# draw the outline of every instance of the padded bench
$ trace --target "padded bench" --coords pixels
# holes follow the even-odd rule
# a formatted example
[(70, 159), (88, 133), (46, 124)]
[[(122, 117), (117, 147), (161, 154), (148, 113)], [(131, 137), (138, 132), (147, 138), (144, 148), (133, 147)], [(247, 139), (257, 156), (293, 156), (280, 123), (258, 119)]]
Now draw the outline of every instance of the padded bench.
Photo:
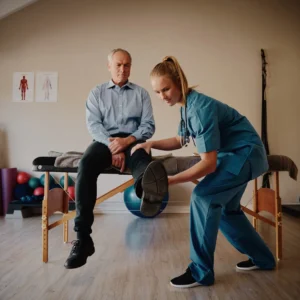
[[(33, 162), (32, 170), (38, 172), (44, 172), (45, 176), (44, 198), (42, 204), (42, 256), (43, 262), (48, 262), (48, 231), (55, 227), (63, 224), (63, 241), (68, 243), (68, 221), (75, 217), (75, 211), (69, 211), (69, 196), (67, 192), (68, 186), (68, 173), (77, 173), (77, 167), (63, 167), (55, 166), (56, 157), (37, 157)], [(296, 176), (292, 177), (296, 180), (297, 176), (297, 168), (291, 159), (285, 157), (287, 164), (276, 164), (282, 156), (272, 155), (268, 157), (270, 168), (269, 172), (274, 172), (274, 188), (258, 188), (258, 180), (254, 178), (253, 205), (253, 211), (244, 206), (240, 206), (244, 212), (253, 216), (253, 225), (257, 230), (257, 221), (260, 220), (274, 227), (276, 231), (276, 257), (279, 261), (282, 257), (282, 223), (281, 200), (279, 194), (279, 171), (289, 171), (291, 177), (291, 166), (296, 167)], [(166, 166), (167, 174), (173, 175), (190, 167), (200, 161), (200, 157), (195, 156), (179, 157), (169, 156), (161, 162)], [(96, 205), (123, 191), (134, 183), (133, 177), (131, 179), (102, 195), (96, 199)], [(57, 173), (55, 172), (64, 173), (64, 184), (63, 189), (59, 188), (54, 188), (49, 191), (49, 183), (50, 173)], [(112, 167), (101, 174), (107, 174), (130, 175), (128, 171), (122, 173)], [(60, 212), (64, 215), (60, 219), (50, 224), (49, 219), (55, 212)], [(261, 211), (266, 211), (274, 215), (275, 221), (269, 219), (260, 215)], [(194, 179), (192, 182), (196, 184), (200, 181)]]

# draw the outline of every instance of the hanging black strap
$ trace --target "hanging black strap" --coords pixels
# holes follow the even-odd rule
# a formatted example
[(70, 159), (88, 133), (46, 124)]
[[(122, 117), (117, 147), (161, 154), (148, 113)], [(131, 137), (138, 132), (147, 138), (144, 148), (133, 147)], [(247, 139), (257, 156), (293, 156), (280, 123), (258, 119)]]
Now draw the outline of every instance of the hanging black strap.
[[(262, 69), (262, 109), (261, 130), (261, 135), (262, 141), (265, 147), (267, 155), (270, 155), (268, 142), (267, 127), (267, 106), (266, 95), (267, 75), (267, 70), (266, 66), (267, 64), (265, 55), (265, 51), (261, 48)], [(263, 187), (271, 188), (270, 187), (270, 183), (269, 179), (270, 173), (266, 173), (263, 177)]]

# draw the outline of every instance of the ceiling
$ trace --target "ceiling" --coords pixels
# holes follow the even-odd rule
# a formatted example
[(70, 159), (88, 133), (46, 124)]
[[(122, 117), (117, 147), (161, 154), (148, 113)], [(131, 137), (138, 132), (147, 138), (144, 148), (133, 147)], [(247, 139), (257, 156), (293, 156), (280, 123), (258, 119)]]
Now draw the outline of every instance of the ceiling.
[(0, 19), (2, 19), (17, 11), (18, 11), (31, 4), (38, 1), (39, 0), (0, 0)]

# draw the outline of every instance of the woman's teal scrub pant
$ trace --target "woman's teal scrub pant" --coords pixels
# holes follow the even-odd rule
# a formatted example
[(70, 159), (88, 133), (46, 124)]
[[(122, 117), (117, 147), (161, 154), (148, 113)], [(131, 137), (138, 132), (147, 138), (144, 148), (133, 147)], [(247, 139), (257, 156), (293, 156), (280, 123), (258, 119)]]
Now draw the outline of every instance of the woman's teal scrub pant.
[(190, 257), (192, 261), (189, 267), (195, 280), (204, 285), (210, 285), (214, 283), (214, 254), (217, 236), (219, 228), (230, 243), (240, 252), (247, 255), (260, 269), (273, 269), (275, 266), (275, 261), (273, 255), (240, 208), (240, 201), (247, 185), (251, 178), (251, 165), (247, 160), (238, 176), (230, 173), (219, 165), (216, 171), (206, 176), (194, 189), (191, 197), (190, 218)]

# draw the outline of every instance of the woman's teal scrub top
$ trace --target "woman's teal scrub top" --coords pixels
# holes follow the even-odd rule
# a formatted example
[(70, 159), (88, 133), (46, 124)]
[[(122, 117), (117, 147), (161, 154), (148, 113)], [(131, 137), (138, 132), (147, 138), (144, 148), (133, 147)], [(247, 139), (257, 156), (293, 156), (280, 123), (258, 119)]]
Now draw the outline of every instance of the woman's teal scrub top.
[[(232, 174), (238, 175), (245, 162), (248, 159), (251, 165), (252, 179), (259, 176), (268, 170), (268, 162), (264, 146), (258, 134), (246, 117), (237, 112), (236, 110), (221, 102), (196, 91), (194, 89), (188, 94), (186, 107), (181, 107), (181, 116), (185, 121), (185, 109), (187, 109), (187, 130), (186, 135), (190, 136), (194, 139), (198, 153), (217, 151), (218, 164)], [(178, 134), (184, 137), (185, 131), (185, 127), (180, 124)]]

